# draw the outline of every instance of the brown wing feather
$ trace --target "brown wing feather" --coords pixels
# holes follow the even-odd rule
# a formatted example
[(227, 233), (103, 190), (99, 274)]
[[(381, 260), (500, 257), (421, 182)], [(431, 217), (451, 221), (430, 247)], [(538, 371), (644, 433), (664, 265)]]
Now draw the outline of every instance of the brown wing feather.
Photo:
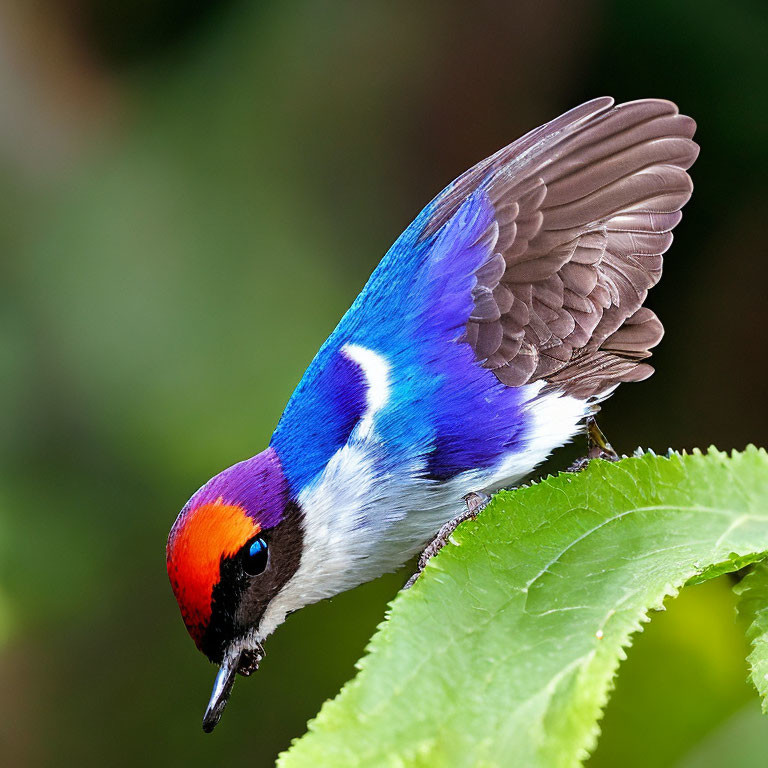
[(495, 209), (495, 220), (483, 237), (494, 254), (476, 273), (475, 305), (465, 333), (479, 360), (507, 385), (518, 386), (542, 379), (577, 397), (600, 396), (620, 382), (643, 379), (653, 371), (643, 362), (664, 331), (654, 314), (642, 306), (648, 291), (660, 278), (663, 254), (672, 243), (672, 229), (681, 219), (680, 211), (693, 189), (687, 170), (695, 160), (699, 149), (692, 139), (695, 121), (678, 113), (676, 105), (663, 100), (643, 100), (615, 106), (607, 97), (584, 104), (530, 133), (466, 172), (438, 198), (436, 210), (426, 227), (424, 237), (434, 233), (451, 217), (463, 200), (482, 185)]

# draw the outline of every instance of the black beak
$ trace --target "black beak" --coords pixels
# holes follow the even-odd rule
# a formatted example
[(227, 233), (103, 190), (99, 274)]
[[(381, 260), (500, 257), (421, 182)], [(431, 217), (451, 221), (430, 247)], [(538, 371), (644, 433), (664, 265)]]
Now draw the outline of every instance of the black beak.
[(260, 662), (264, 655), (263, 650), (259, 645), (258, 649), (243, 649), (235, 655), (227, 653), (216, 676), (211, 696), (203, 718), (203, 730), (207, 733), (211, 733), (220, 720), (228, 701), (235, 682), (235, 677), (238, 672), (245, 676), (249, 675), (258, 668)]
[(239, 655), (231, 663), (226, 657), (216, 676), (211, 696), (203, 718), (203, 730), (207, 733), (211, 733), (219, 721), (232, 691), (239, 662)]

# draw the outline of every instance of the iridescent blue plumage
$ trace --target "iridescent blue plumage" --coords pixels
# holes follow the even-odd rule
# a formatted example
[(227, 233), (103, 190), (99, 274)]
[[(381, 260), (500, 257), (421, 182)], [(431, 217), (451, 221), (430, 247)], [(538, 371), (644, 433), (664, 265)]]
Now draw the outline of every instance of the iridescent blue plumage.
[(285, 410), (272, 439), (292, 488), (303, 488), (316, 477), (347, 438), (364, 411), (365, 380), (349, 371), (351, 364), (341, 351), (346, 344), (358, 344), (380, 355), (391, 364), (392, 398), (377, 420), (377, 432), (387, 447), (383, 462), (395, 462), (422, 456), (424, 476), (444, 480), (469, 469), (488, 467), (519, 441), (525, 426), (519, 391), (502, 385), (492, 372), (477, 365), (472, 347), (461, 341), (473, 306), (474, 273), (489, 257), (488, 245), (480, 239), (493, 220), (494, 211), (482, 187), (464, 203), (445, 226), (429, 238), (422, 238), (424, 225), (434, 211), (435, 203), (430, 203), (390, 249), (359, 296), (311, 364)]

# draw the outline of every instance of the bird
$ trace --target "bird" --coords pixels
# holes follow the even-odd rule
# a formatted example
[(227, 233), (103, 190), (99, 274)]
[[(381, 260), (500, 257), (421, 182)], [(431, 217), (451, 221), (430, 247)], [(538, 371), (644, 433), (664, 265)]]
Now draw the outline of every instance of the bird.
[(654, 371), (645, 361), (664, 333), (658, 317), (643, 303), (662, 273), (662, 260), (693, 188), (688, 171), (699, 153), (692, 139), (697, 124), (668, 100), (646, 99), (617, 104), (607, 96), (584, 103), (526, 134), (465, 172), (438, 194), (397, 239), (308, 367), (288, 403), (265, 450), (220, 472), (193, 494), (171, 527), (166, 550), (167, 572), (186, 627), (199, 650), (219, 667), (202, 725), (207, 733), (217, 725), (238, 674), (251, 675), (264, 657), (263, 641), (294, 611), (395, 570), (424, 549), (438, 531), (478, 510), (478, 500), (520, 481), (556, 449), (588, 427), (602, 449), (593, 413), (620, 383), (644, 380)]

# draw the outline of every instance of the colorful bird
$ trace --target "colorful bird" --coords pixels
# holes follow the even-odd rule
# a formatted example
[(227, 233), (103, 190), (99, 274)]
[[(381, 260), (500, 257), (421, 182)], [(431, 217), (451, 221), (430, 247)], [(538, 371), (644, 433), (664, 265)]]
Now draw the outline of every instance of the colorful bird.
[(585, 103), (521, 138), (467, 171), (430, 202), (389, 250), (349, 310), (313, 360), (289, 402), (265, 451), (219, 473), (192, 496), (173, 525), (167, 545), (167, 569), (186, 627), (200, 650), (220, 668), (203, 724), (207, 732), (217, 724), (237, 674), (251, 674), (263, 657), (262, 641), (292, 612), (397, 568), (422, 549), (444, 525), (462, 517), (465, 495), (489, 493), (518, 482), (559, 446), (570, 440), (621, 382), (644, 380), (653, 370), (643, 361), (662, 337), (662, 325), (643, 300), (661, 275), (662, 259), (693, 187), (687, 171), (697, 156), (694, 121), (663, 100), (642, 100), (614, 106), (609, 97)]

